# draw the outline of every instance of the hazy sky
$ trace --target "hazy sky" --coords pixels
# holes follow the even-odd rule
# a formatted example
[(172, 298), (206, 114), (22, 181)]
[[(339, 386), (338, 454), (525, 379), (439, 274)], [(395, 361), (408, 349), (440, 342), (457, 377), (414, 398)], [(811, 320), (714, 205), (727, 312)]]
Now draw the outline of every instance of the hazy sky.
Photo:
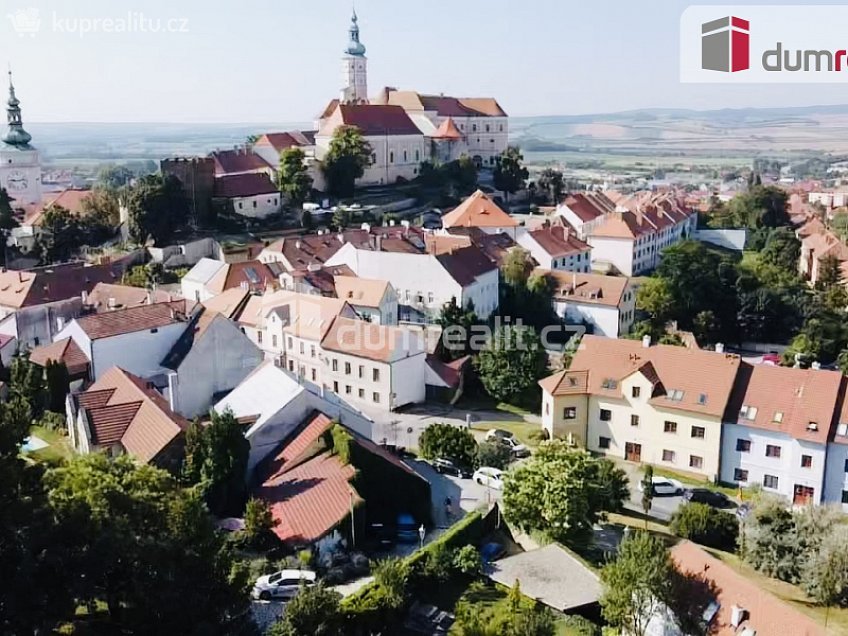
[[(278, 122), (311, 120), (340, 89), (341, 52), (346, 43), (351, 6), (348, 0), (135, 0), (2, 0), (0, 7), (0, 63), (12, 65), (26, 121), (195, 122)], [(357, 0), (362, 39), (368, 50), (370, 93), (384, 85), (464, 96), (496, 96), (510, 115), (578, 114), (655, 107), (714, 108), (848, 103), (847, 85), (757, 85), (743, 86), (687, 85), (678, 82), (678, 23), (686, 3), (673, 0), (434, 0)], [(131, 29), (156, 24), (179, 32), (105, 32), (79, 33), (83, 19), (107, 19), (126, 21), (132, 11)], [(9, 13), (37, 8), (41, 29), (34, 35), (15, 33)], [(774, 0), (752, 4), (783, 4)]]

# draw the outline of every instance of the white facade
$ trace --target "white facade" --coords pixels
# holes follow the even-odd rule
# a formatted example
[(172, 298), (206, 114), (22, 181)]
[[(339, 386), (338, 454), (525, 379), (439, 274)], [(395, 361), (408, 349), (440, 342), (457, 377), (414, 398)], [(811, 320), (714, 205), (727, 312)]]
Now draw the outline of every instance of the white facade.
[(737, 424), (725, 423), (723, 429), (721, 456), (721, 481), (745, 487), (760, 483), (765, 491), (780, 495), (792, 503), (802, 488), (813, 488), (812, 492), (805, 491), (813, 504), (822, 503), (824, 488), (826, 445), (797, 440), (786, 434)]
[[(420, 163), (429, 157), (424, 135), (406, 134), (407, 135), (367, 136), (363, 138), (372, 146), (372, 162), (365, 170), (363, 176), (357, 180), (357, 185), (384, 185), (396, 183), (399, 178), (409, 181), (417, 178)], [(316, 135), (316, 156), (320, 161), (329, 151), (333, 130), (323, 130), (322, 134)]]
[(838, 436), (842, 441), (830, 442), (827, 446), (827, 456), (825, 472), (824, 497), (824, 503), (840, 505), (844, 512), (848, 512), (848, 444), (845, 436)]
[(251, 218), (264, 218), (272, 214), (278, 213), (281, 208), (280, 192), (270, 193), (244, 197), (234, 197), (229, 200), (232, 202), (234, 213)]
[(578, 298), (570, 298), (554, 297), (553, 306), (557, 315), (572, 322), (585, 322), (591, 324), (595, 335), (613, 338), (618, 338), (628, 333), (633, 324), (635, 308), (635, 292), (631, 288), (625, 294), (621, 304), (617, 306), (606, 305), (588, 302), (583, 302)]
[[(454, 116), (452, 118), (459, 129), (465, 136), (467, 147), (466, 151), (481, 167), (494, 168), (497, 159), (506, 149), (508, 145), (508, 117), (469, 116), (469, 117)], [(434, 113), (430, 116), (437, 128), (448, 117), (439, 117)]]
[(530, 232), (518, 228), (517, 243), (528, 251), (540, 266), (545, 269), (554, 270), (571, 271), (581, 273), (590, 273), (592, 265), (591, 254), (593, 250), (589, 246), (584, 250), (574, 251), (564, 255), (552, 255), (535, 240)]
[(42, 198), (42, 186), (41, 181), (42, 175), (39, 152), (30, 146), (18, 147), (0, 142), (0, 187), (5, 188), (10, 197), (14, 198), (13, 207), (40, 203)]
[(464, 287), (458, 283), (434, 255), (375, 251), (356, 248), (353, 244), (347, 243), (328, 260), (326, 266), (346, 265), (362, 278), (387, 279), (396, 290), (399, 305), (410, 307), (434, 317), (438, 314), (443, 306), (454, 298), (464, 306), (471, 300), (479, 317), (485, 320), (498, 306), (498, 294), (499, 274), (495, 267), (481, 275), (472, 283)]
[(181, 280), (181, 293), (183, 298), (197, 302), (204, 302), (217, 295), (208, 290), (207, 285), (221, 269), (227, 266), (225, 262), (203, 257), (192, 268)]
[(592, 248), (593, 259), (595, 263), (610, 263), (623, 276), (633, 276), (643, 262), (637, 255), (637, 250), (634, 239), (588, 236), (588, 242)]
[(346, 54), (342, 59), (342, 79), (341, 102), (366, 102), (368, 99), (367, 88), (367, 57), (363, 55), (354, 55)]

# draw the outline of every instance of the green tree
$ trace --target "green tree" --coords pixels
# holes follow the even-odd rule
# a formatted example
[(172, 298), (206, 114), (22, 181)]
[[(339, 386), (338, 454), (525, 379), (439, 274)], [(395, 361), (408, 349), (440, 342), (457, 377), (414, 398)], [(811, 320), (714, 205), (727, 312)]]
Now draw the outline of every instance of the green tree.
[(524, 187), (529, 176), (529, 172), (523, 164), (524, 157), (521, 152), (517, 147), (509, 146), (503, 152), (499, 158), (493, 172), (493, 183), (495, 188), (503, 192), (506, 199), (508, 200), (509, 194), (513, 194)]
[(377, 563), (373, 570), (374, 579), (379, 591), (380, 605), (390, 612), (396, 612), (402, 609), (406, 603), (410, 578), (410, 569), (408, 563), (402, 559), (388, 558)]
[(331, 223), (332, 227), (337, 231), (342, 232), (351, 224), (351, 213), (349, 209), (345, 207), (339, 206), (333, 214), (332, 216)]
[(129, 193), (127, 203), (129, 218), (129, 233), (132, 240), (139, 244), (144, 244), (150, 237), (157, 245), (166, 245), (173, 237), (175, 232), (185, 226), (188, 218), (189, 206), (183, 187), (179, 179), (172, 175), (166, 176), (156, 174), (142, 177)]
[(746, 520), (744, 531), (745, 559), (748, 563), (768, 576), (791, 582), (798, 581), (800, 566), (799, 553), (803, 547), (796, 530), (795, 520), (783, 501), (776, 497), (762, 495), (755, 502), (752, 512)]
[(537, 184), (540, 190), (544, 192), (549, 202), (553, 205), (557, 204), (564, 190), (564, 181), (562, 172), (551, 168), (546, 168), (541, 173), (537, 180)]
[(56, 413), (65, 413), (65, 401), (70, 389), (70, 378), (68, 370), (64, 362), (58, 361), (48, 360), (44, 372), (46, 382), (47, 400), (47, 408)]
[(26, 404), (30, 411), (33, 418), (40, 418), (45, 406), (45, 388), (43, 368), (29, 361), (28, 357), (23, 355), (16, 355), (12, 361), (10, 372), (10, 395)]
[(647, 312), (650, 316), (653, 325), (664, 325), (674, 308), (674, 298), (668, 282), (665, 278), (650, 277), (638, 288), (636, 300), (637, 308)]
[(813, 552), (805, 559), (800, 576), (801, 586), (808, 595), (819, 603), (828, 607), (833, 606), (848, 607), (848, 550), (845, 549), (848, 544), (848, 529), (841, 525), (832, 529), (821, 541), (819, 548)]
[(326, 178), (329, 192), (338, 197), (349, 197), (353, 195), (356, 180), (363, 176), (365, 170), (371, 163), (373, 150), (371, 146), (363, 136), (361, 130), (354, 126), (339, 126), (334, 132), (331, 140), (329, 150), (322, 163), (322, 169)]
[(287, 196), (293, 206), (299, 209), (308, 198), (311, 192), (313, 181), (307, 170), (305, 154), (299, 147), (292, 147), (283, 150), (280, 154), (279, 167), (277, 175), (277, 184), (282, 193)]
[(593, 526), (604, 513), (620, 510), (628, 496), (626, 475), (621, 470), (607, 467), (608, 461), (595, 458), (585, 451), (572, 448), (565, 441), (554, 440), (542, 443), (531, 459), (513, 469), (506, 480), (503, 493), (504, 514), (508, 520), (527, 532), (538, 531), (548, 534), (551, 538), (573, 545), (582, 545), (591, 539)]
[(0, 187), (0, 230), (10, 230), (19, 226), (19, 222), (15, 219), (13, 209), (11, 205), (11, 199), (6, 189)]
[(820, 260), (818, 274), (815, 286), (818, 291), (826, 291), (835, 286), (841, 285), (842, 281), (841, 264), (838, 258), (832, 255), (827, 255)]
[(711, 547), (732, 552), (736, 546), (739, 525), (734, 515), (728, 512), (700, 503), (689, 503), (677, 509), (672, 516), (670, 526), (671, 531), (678, 536)]
[(653, 468), (651, 465), (647, 465), (645, 469), (643, 478), (641, 482), (642, 492), (641, 504), (645, 515), (645, 526), (647, 530), (647, 519), (651, 509), (654, 496), (653, 483)]
[(269, 636), (339, 636), (344, 633), (342, 624), (343, 618), (340, 608), (341, 594), (320, 584), (313, 586), (304, 586), (286, 605), (285, 612), (281, 621), (272, 626), (268, 632)]
[(260, 546), (270, 543), (272, 538), (272, 531), (275, 525), (270, 507), (266, 501), (251, 497), (248, 500), (245, 506), (244, 519), (245, 528), (244, 530), (246, 538), (251, 545)]
[(478, 167), (471, 157), (466, 154), (462, 154), (458, 160), (446, 164), (445, 169), (449, 180), (453, 186), (455, 196), (464, 196), (469, 194), (474, 191), (478, 184)]
[(41, 224), (42, 232), (38, 239), (41, 246), (44, 262), (51, 263), (69, 261), (73, 256), (83, 245), (83, 235), (78, 218), (66, 209), (60, 206), (49, 206), (42, 215)]
[(244, 507), (246, 490), (245, 481), (250, 445), (244, 435), (244, 429), (229, 409), (221, 413), (213, 412), (210, 423), (204, 427), (196, 423), (190, 426), (186, 439), (186, 450), (185, 473), (190, 483), (199, 484), (210, 510), (215, 514), (220, 516), (240, 514)]
[(464, 309), (458, 305), (456, 297), (451, 297), (450, 301), (443, 306), (436, 321), (443, 331), (440, 336), (438, 353), (442, 360), (449, 362), (473, 353), (471, 349), (471, 342), (473, 328), (481, 323), (474, 310), (474, 303), (470, 300)]
[(129, 185), (135, 175), (132, 170), (123, 165), (119, 165), (109, 164), (101, 168), (97, 176), (97, 184), (107, 189), (115, 190)]
[(95, 187), (81, 203), (83, 219), (90, 219), (96, 223), (103, 226), (108, 230), (113, 230), (120, 224), (120, 205), (118, 191), (111, 188), (103, 187)]
[(672, 597), (672, 585), (674, 566), (667, 549), (660, 539), (646, 532), (638, 531), (621, 541), (616, 559), (605, 566), (600, 572), (604, 590), (601, 602), (603, 616), (611, 625), (633, 636), (645, 636), (649, 620), (660, 604), (670, 605)]
[(444, 458), (456, 461), (468, 467), (475, 465), (478, 446), (471, 432), (467, 429), (443, 423), (436, 423), (430, 425), (420, 434), (418, 446), (422, 456), (428, 459)]
[(776, 228), (771, 231), (760, 254), (763, 261), (781, 269), (793, 273), (797, 272), (801, 249), (801, 244), (791, 227), (782, 226)]
[(454, 568), (463, 575), (471, 577), (480, 574), (482, 567), (482, 562), (480, 553), (474, 545), (465, 545), (455, 551), (452, 558)]
[(510, 249), (503, 261), (502, 268), (502, 273), (505, 281), (513, 286), (522, 286), (526, 285), (535, 266), (535, 264), (528, 250), (521, 247), (515, 247)]
[(506, 326), (496, 330), (484, 350), (480, 352), (474, 363), (485, 391), (495, 400), (508, 402), (526, 399), (530, 391), (536, 390), (537, 383), (546, 373), (546, 355), (536, 332), (528, 327)]
[(492, 441), (485, 441), (480, 444), (477, 451), (477, 455), (475, 465), (491, 467), (503, 470), (507, 468), (512, 458), (510, 448), (505, 444)]

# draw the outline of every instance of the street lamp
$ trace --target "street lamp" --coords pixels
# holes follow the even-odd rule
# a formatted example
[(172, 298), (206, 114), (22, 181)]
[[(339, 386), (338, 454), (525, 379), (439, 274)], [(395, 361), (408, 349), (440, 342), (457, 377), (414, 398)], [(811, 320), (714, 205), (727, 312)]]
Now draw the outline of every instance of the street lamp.
[(422, 522), (418, 530), (419, 540), (419, 549), (423, 549), (423, 543), (425, 536), (426, 531), (424, 526)]

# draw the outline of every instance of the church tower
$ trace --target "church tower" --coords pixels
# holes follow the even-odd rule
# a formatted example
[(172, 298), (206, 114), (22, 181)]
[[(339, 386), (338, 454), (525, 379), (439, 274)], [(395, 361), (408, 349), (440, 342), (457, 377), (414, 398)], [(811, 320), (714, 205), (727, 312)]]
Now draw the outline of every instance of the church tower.
[(349, 30), (349, 42), (343, 58), (343, 85), (340, 98), (340, 103), (368, 103), (367, 88), (367, 59), (365, 55), (366, 48), (360, 41), (358, 20), (354, 9)]
[(9, 97), (7, 103), (7, 130), (0, 138), (0, 187), (4, 188), (14, 200), (13, 205), (20, 206), (26, 204), (41, 203), (41, 170), (39, 152), (30, 145), (31, 135), (23, 129), (20, 102), (16, 97), (11, 71), (9, 71)]

